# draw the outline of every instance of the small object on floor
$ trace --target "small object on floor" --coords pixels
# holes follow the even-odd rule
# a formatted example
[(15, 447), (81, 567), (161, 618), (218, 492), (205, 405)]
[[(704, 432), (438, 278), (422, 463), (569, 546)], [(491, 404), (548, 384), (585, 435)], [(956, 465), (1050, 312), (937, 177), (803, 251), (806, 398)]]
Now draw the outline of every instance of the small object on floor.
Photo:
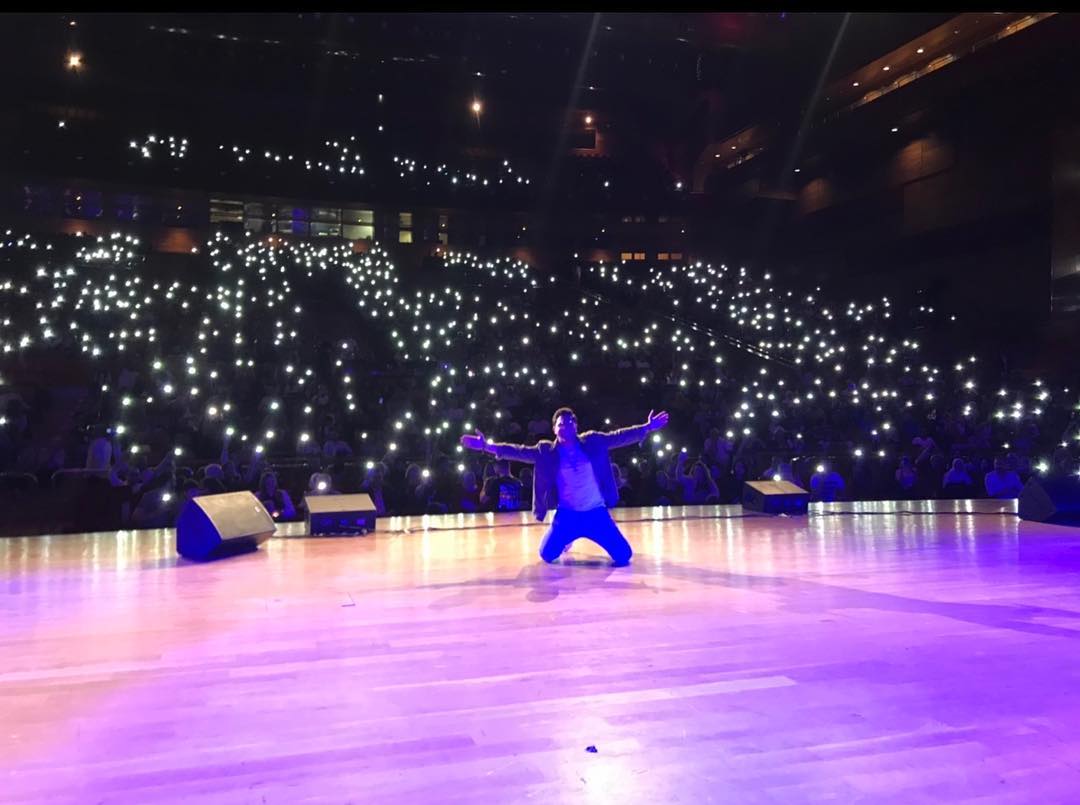
[(591, 745), (586, 748), (587, 753), (588, 752), (593, 753), (597, 753), (597, 748), (593, 745)]

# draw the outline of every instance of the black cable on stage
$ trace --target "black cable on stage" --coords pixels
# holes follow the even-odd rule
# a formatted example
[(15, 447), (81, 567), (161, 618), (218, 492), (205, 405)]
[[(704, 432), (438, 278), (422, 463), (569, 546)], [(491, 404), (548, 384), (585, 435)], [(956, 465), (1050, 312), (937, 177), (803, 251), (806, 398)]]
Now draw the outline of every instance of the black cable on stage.
[[(1000, 511), (996, 512), (982, 511), (919, 511), (906, 509), (891, 511), (858, 511), (850, 510), (828, 511), (810, 511), (805, 517), (850, 516), (888, 516), (892, 515), (913, 516), (940, 516), (951, 515), (970, 516), (1019, 517), (1016, 512)], [(384, 534), (409, 534), (444, 531), (461, 531), (550, 526), (548, 522), (520, 522), (516, 523), (484, 524), (453, 527), (438, 526), (385, 530), (377, 532)], [(774, 519), (781, 516), (764, 514), (754, 512), (729, 515), (686, 515), (666, 518), (658, 517), (615, 520), (616, 524), (651, 522), (672, 522), (708, 520), (761, 519)], [(797, 516), (782, 515), (789, 520), (795, 520)]]

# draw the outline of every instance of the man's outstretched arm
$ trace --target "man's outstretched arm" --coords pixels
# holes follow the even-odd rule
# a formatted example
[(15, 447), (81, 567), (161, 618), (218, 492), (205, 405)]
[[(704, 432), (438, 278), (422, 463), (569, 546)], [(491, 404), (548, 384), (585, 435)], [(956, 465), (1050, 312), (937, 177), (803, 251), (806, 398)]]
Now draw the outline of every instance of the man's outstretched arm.
[(477, 431), (475, 435), (466, 434), (461, 437), (460, 442), (466, 448), (491, 454), (498, 460), (509, 460), (527, 463), (535, 463), (539, 456), (539, 445), (528, 446), (519, 444), (503, 443), (488, 441), (481, 432)]
[(608, 449), (632, 445), (641, 442), (649, 432), (661, 429), (667, 425), (669, 417), (668, 413), (664, 411), (657, 413), (650, 411), (648, 419), (643, 425), (632, 426), (608, 432), (600, 432), (607, 442)]

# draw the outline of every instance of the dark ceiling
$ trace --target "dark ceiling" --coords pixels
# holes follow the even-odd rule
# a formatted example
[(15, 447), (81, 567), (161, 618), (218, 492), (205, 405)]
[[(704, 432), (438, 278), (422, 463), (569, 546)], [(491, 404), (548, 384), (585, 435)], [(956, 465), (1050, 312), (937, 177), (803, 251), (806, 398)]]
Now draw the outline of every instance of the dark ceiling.
[[(594, 110), (608, 125), (619, 126), (645, 141), (678, 141), (700, 116), (703, 93), (720, 96), (724, 108), (723, 127), (730, 131), (805, 100), (822, 68), (845, 15), (833, 13), (576, 13), (180, 14), (8, 14), (0, 31), (0, 61), (25, 80), (7, 87), (12, 100), (82, 104), (114, 114), (142, 114), (155, 120), (277, 127), (283, 138), (330, 126), (348, 126), (376, 113), (405, 135), (449, 139), (469, 135), (471, 98), (483, 98), (485, 137), (530, 148), (532, 137), (545, 141), (557, 130), (568, 108)], [(851, 14), (831, 72), (842, 75), (946, 20), (951, 14), (870, 14)], [(63, 68), (65, 52), (81, 51), (86, 67), (78, 77)], [(385, 98), (377, 109), (371, 104), (379, 93)]]

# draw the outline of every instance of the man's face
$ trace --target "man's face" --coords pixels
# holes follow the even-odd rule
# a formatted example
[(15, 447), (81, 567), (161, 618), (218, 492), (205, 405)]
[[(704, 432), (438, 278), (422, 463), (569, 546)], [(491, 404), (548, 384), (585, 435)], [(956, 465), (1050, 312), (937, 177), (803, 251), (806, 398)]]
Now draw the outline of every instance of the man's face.
[(555, 431), (556, 435), (559, 440), (573, 440), (577, 435), (577, 422), (574, 416), (570, 414), (563, 413), (556, 419), (555, 426)]

